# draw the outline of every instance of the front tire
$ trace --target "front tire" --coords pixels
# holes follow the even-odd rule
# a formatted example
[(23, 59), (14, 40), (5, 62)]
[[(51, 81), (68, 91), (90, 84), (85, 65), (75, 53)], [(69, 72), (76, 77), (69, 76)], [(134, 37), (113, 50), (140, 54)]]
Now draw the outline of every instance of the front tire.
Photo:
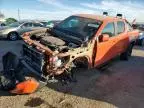
[(12, 32), (8, 34), (8, 39), (12, 41), (16, 41), (18, 38), (18, 34), (16, 32)]
[(128, 60), (132, 53), (133, 44), (130, 44), (125, 52), (120, 55), (120, 59), (123, 60)]

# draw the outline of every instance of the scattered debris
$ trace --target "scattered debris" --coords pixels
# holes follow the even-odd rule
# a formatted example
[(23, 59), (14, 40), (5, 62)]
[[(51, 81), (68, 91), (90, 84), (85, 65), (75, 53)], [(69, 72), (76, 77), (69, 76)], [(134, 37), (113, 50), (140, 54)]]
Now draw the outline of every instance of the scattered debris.
[(4, 55), (2, 61), (3, 59), (3, 70), (4, 68), (3, 72), (0, 73), (0, 89), (2, 90), (6, 90), (12, 92), (10, 93), (19, 94), (26, 94), (33, 93), (38, 88), (39, 84), (36, 80), (31, 78), (27, 80), (26, 80), (25, 76), (26, 77), (22, 70), (23, 66), (22, 63), (21, 63), (19, 58), (14, 54), (10, 52), (9, 52)]
[(17, 82), (21, 82), (25, 80), (25, 78), (21, 70), (21, 64), (19, 64), (19, 60), (16, 55), (10, 52), (9, 52), (5, 54), (2, 59), (3, 65), (3, 70), (0, 74), (0, 89), (5, 90), (10, 90), (14, 88), (15, 88)]

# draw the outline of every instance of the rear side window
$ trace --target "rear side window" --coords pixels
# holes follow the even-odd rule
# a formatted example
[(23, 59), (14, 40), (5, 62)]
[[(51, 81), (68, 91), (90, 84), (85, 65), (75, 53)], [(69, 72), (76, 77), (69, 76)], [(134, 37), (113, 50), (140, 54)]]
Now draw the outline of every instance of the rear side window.
[(42, 27), (42, 24), (38, 23), (33, 23), (33, 26), (36, 27)]
[(108, 23), (105, 27), (102, 32), (102, 34), (107, 34), (111, 37), (116, 35), (115, 34), (114, 23)]
[(24, 26), (22, 27), (32, 27), (32, 23), (26, 23), (22, 25)]
[(124, 22), (120, 21), (118, 21), (117, 24), (117, 34), (119, 34), (123, 33), (125, 29), (125, 25)]

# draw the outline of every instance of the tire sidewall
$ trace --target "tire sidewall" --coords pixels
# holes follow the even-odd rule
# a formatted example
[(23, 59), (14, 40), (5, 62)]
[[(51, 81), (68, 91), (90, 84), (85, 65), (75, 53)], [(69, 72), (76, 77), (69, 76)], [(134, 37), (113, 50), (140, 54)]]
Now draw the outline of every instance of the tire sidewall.
[(141, 39), (140, 45), (143, 46), (144, 46), (144, 39)]
[(132, 50), (133, 46), (134, 45), (130, 44), (127, 51), (128, 56), (129, 58), (132, 54)]
[(18, 39), (18, 34), (15, 32), (11, 32), (11, 34), (10, 32), (8, 36), (9, 40), (14, 41)]
[(122, 59), (120, 60), (128, 60), (132, 53), (133, 44), (130, 44), (125, 52), (121, 54), (120, 58)]

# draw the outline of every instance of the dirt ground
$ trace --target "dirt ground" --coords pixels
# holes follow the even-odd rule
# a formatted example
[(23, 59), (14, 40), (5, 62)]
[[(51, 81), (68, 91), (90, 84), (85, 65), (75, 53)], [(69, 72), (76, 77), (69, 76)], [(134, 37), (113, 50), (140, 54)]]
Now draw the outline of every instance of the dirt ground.
[[(132, 56), (129, 61), (120, 61), (118, 58), (109, 63), (109, 66), (105, 69), (102, 70), (94, 69), (87, 70), (83, 69), (78, 69), (77, 72), (77, 82), (70, 83), (66, 85), (62, 85), (61, 83), (53, 84), (49, 84), (45, 87), (42, 88), (35, 93), (28, 95), (18, 95), (14, 96), (6, 92), (2, 91), (0, 91), (0, 108), (28, 108), (32, 107), (45, 108), (143, 108), (144, 104), (144, 48), (136, 46), (133, 50), (133, 52)], [(0, 41), (0, 70), (2, 70), (2, 65), (1, 61), (2, 55), (6, 53), (8, 51), (12, 51), (19, 55), (20, 55), (20, 53), (21, 45), (22, 41), (18, 41), (14, 42), (10, 41)]]

